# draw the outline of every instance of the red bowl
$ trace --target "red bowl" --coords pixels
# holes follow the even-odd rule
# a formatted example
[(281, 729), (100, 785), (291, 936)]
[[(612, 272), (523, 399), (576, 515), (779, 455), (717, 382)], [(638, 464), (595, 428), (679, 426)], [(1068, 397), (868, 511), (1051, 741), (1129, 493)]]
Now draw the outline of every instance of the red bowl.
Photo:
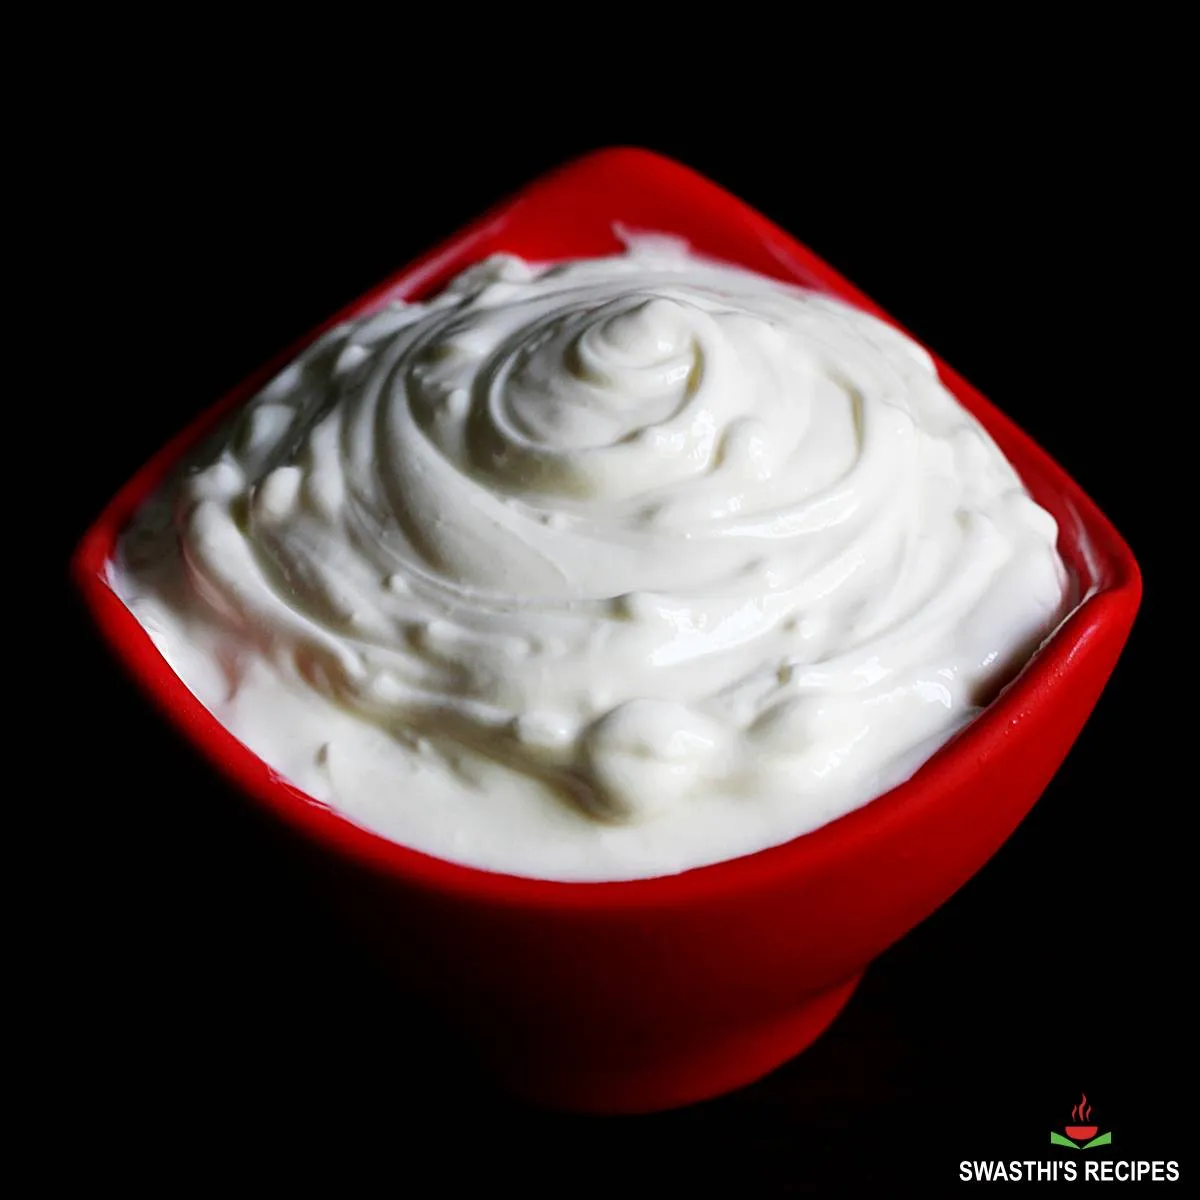
[(1069, 1126), (1065, 1128), (1066, 1135), (1071, 1139), (1077, 1141), (1086, 1141), (1094, 1137), (1098, 1130), (1098, 1126)]
[[(182, 734), (240, 791), (318, 849), (339, 887), (385, 954), (456, 1020), (501, 1078), (516, 1092), (556, 1106), (597, 1111), (644, 1111), (675, 1106), (729, 1091), (768, 1072), (812, 1042), (838, 1014), (867, 964), (942, 903), (989, 859), (1032, 806), (1062, 761), (1097, 700), (1129, 633), (1141, 595), (1140, 575), (1131, 552), (1103, 514), (1051, 458), (940, 359), (942, 380), (991, 432), (1035, 496), (1060, 522), (1060, 550), (1088, 597), (984, 713), (909, 780), (861, 809), (779, 847), (671, 876), (616, 883), (564, 883), (521, 878), (461, 866), (396, 845), (350, 822), (283, 781), (221, 726), (181, 683), (105, 580), (118, 532), (187, 448), (232, 407), (244, 401), (301, 348), (299, 344), (254, 375), (168, 444), (120, 490), (82, 540), (72, 560), (73, 576), (103, 636), (123, 664)], [(321, 328), (401, 298), (421, 298), (481, 256), (503, 249), (538, 261), (619, 251), (618, 228), (679, 234), (700, 251), (784, 280), (830, 291), (880, 316), (887, 315), (815, 255), (733, 196), (674, 162), (639, 149), (598, 151), (542, 177), (337, 315)]]

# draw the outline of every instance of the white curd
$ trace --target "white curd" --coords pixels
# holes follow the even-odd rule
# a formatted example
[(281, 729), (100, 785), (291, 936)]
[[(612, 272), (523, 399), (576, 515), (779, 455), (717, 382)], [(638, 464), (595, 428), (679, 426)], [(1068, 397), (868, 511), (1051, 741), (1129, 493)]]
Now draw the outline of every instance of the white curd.
[(329, 331), (244, 407), (136, 517), (112, 566), (111, 583), (200, 702), (279, 774), (357, 823), (412, 848), (478, 867), (543, 878), (598, 880), (667, 874), (778, 844), (858, 807), (904, 779), (980, 710), (1063, 616), (1070, 589), (1051, 516), (1033, 501), (993, 441), (941, 383), (927, 353), (891, 326), (834, 299), (699, 259), (663, 240), (645, 241), (621, 256), (539, 267), (505, 255), (479, 263), (427, 304), (396, 305)]

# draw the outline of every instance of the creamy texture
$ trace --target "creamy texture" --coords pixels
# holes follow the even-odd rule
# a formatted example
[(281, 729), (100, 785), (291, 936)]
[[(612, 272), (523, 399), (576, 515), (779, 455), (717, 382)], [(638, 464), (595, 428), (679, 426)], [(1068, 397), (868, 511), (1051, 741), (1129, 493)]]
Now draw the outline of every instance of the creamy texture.
[(1033, 501), (993, 441), (943, 386), (927, 353), (894, 328), (837, 300), (693, 257), (657, 239), (616, 257), (537, 267), (505, 255), (479, 263), (428, 304), (396, 304), (325, 334), (222, 429), (140, 514), (122, 542), (111, 582), (187, 685), (229, 729), (295, 785), (370, 829), (420, 850), (481, 867), (551, 879), (629, 878), (673, 872), (777, 844), (861, 805), (905, 778), (980, 709), (1064, 615), (1070, 589), (1051, 517)]

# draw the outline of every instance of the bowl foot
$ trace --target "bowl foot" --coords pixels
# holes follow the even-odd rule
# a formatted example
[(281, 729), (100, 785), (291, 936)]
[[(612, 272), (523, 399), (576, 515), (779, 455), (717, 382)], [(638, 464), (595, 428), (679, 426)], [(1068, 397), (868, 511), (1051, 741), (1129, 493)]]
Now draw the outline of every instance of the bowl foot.
[(640, 1046), (625, 1059), (617, 1047), (574, 1047), (571, 1053), (551, 1056), (543, 1045), (540, 1054), (491, 1062), (506, 1089), (533, 1103), (555, 1109), (598, 1114), (646, 1113), (679, 1107), (720, 1096), (758, 1080), (809, 1046), (836, 1018), (862, 977), (858, 975), (826, 991), (807, 997), (801, 1005), (767, 1021), (696, 1040), (663, 1042), (661, 1038), (652, 1046)]

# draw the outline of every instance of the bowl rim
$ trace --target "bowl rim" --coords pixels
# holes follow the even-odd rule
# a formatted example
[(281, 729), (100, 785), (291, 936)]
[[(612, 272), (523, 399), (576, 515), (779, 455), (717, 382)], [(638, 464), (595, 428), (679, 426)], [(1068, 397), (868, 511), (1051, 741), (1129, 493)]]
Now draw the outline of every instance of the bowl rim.
[[(855, 847), (920, 807), (923, 796), (972, 777), (998, 748), (1008, 727), (1048, 704), (1081, 647), (1115, 625), (1127, 633), (1141, 598), (1141, 575), (1131, 550), (1097, 506), (1052, 458), (931, 350), (942, 381), (997, 439), (1023, 478), (1032, 473), (1060, 495), (1075, 520), (1093, 585), (1075, 609), (992, 703), (904, 782), (849, 813), (779, 845), (669, 875), (610, 881), (548, 880), (499, 872), (457, 863), (396, 843), (359, 825), (290, 784), (234, 737), (188, 690), (108, 583), (108, 566), (116, 541), (132, 514), (187, 449), (261, 387), (321, 333), (354, 316), (430, 291), (471, 260), (472, 250), (503, 230), (517, 210), (574, 194), (598, 205), (588, 219), (617, 226), (617, 198), (637, 188), (654, 187), (678, 204), (680, 213), (701, 208), (707, 220), (729, 222), (770, 243), (785, 278), (802, 273), (853, 304), (904, 328), (819, 257), (738, 198), (684, 165), (649, 150), (622, 146), (593, 151), (540, 176), (322, 322), (204, 410), (138, 469), (107, 503), (79, 541), (69, 564), (72, 580), (109, 650), (162, 715), (233, 787), (307, 839), (360, 866), (425, 889), (492, 904), (581, 909), (675, 906), (722, 896), (814, 869), (854, 853)], [(606, 217), (597, 210), (605, 201), (613, 210)]]

